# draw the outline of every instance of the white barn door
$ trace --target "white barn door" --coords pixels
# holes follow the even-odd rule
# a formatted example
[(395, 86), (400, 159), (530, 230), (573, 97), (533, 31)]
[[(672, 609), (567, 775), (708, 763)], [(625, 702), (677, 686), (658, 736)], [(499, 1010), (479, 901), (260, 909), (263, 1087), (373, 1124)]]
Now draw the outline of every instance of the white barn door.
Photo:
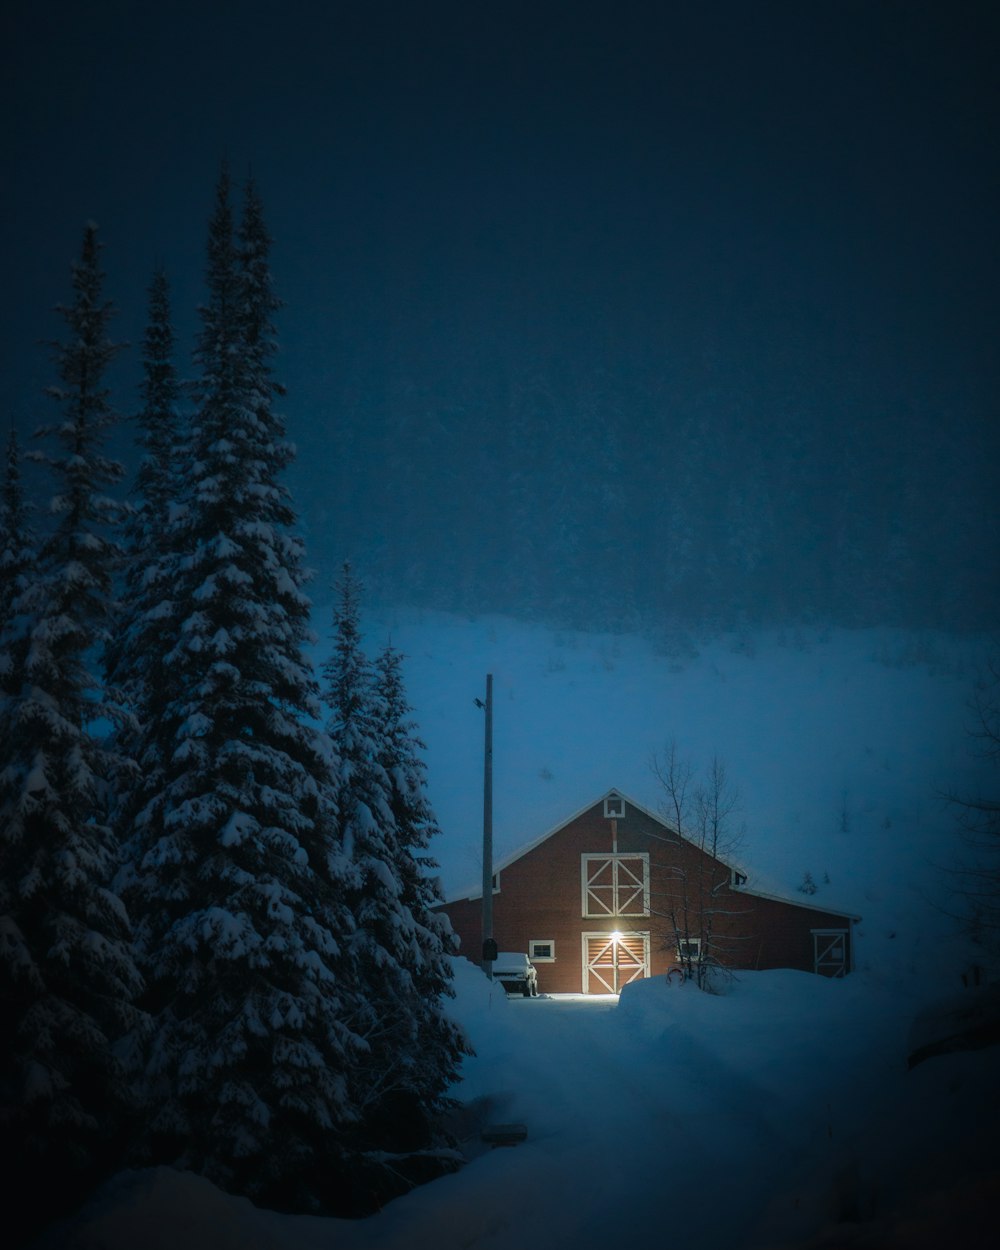
[(623, 985), (649, 976), (650, 941), (648, 932), (632, 932), (620, 934), (583, 933), (583, 992), (596, 994), (619, 993)]

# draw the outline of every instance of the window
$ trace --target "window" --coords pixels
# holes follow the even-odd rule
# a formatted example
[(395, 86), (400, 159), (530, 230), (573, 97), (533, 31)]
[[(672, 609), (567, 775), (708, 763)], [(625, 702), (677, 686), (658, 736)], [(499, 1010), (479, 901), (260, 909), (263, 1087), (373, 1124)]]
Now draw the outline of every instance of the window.
[(607, 917), (649, 914), (649, 853), (636, 854), (585, 854), (581, 856), (582, 914), (589, 917)]
[(604, 816), (607, 818), (615, 818), (620, 819), (625, 817), (625, 808), (624, 801), (619, 795), (610, 795), (604, 799)]
[(700, 960), (701, 952), (701, 938), (680, 939), (677, 950), (677, 955), (679, 959), (693, 960), (695, 961)]
[(731, 873), (731, 887), (736, 890), (746, 884), (748, 875), (734, 868)]
[(529, 957), (533, 963), (542, 962), (555, 962), (554, 941), (550, 939), (543, 940), (529, 940)]

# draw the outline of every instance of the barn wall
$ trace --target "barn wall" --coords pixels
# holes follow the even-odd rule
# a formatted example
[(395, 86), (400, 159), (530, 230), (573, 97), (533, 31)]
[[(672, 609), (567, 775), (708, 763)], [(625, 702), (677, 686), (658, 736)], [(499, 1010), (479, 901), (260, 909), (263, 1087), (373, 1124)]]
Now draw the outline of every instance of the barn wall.
[[(553, 963), (536, 961), (540, 992), (580, 992), (583, 988), (583, 933), (649, 932), (650, 975), (664, 974), (677, 960), (672, 916), (683, 918), (682, 880), (715, 890), (713, 923), (720, 961), (733, 968), (792, 968), (814, 971), (813, 929), (848, 929), (850, 923), (841, 916), (729, 889), (729, 869), (688, 843), (672, 838), (666, 827), (627, 803), (624, 817), (616, 822), (618, 853), (646, 853), (650, 863), (650, 915), (594, 918), (582, 916), (581, 855), (612, 851), (612, 826), (599, 802), (500, 872), (499, 891), (493, 895), (493, 929), (500, 950), (528, 951), (530, 940), (552, 940), (556, 952)], [(451, 901), (444, 906), (460, 941), (460, 953), (478, 963), (481, 951), (481, 899)]]
[[(539, 992), (581, 992), (582, 983), (581, 935), (587, 926), (601, 932), (602, 922), (581, 919), (580, 855), (585, 851), (610, 849), (607, 828), (602, 830), (589, 820), (565, 827), (500, 873), (499, 892), (493, 895), (493, 927), (499, 950), (528, 951), (530, 940), (552, 940), (555, 951), (555, 961), (537, 963)], [(461, 941), (460, 952), (475, 962), (480, 960), (482, 903), (480, 898), (447, 904), (445, 908)], [(608, 933), (620, 926), (609, 922), (603, 927)]]
[(813, 930), (838, 929), (847, 930), (848, 969), (851, 965), (851, 928), (849, 920), (842, 915), (820, 912), (797, 906), (789, 902), (745, 896), (752, 909), (748, 927), (750, 935), (749, 948), (745, 960), (732, 966), (762, 969), (791, 968), (812, 971), (814, 957)]

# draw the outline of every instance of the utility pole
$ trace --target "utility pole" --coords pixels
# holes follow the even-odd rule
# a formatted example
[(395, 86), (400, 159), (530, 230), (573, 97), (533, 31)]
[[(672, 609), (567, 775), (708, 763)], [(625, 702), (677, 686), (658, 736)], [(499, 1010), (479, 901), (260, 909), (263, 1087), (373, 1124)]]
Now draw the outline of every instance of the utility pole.
[(492, 965), (497, 953), (493, 936), (492, 800), (492, 727), (493, 705), (493, 674), (486, 674), (484, 772), (482, 915), (482, 967), (488, 979), (492, 980)]

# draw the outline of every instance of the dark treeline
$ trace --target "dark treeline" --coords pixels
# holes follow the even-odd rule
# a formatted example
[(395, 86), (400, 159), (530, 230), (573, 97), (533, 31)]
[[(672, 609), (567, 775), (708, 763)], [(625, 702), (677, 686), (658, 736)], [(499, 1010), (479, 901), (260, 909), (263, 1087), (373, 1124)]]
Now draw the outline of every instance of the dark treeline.
[(597, 628), (706, 629), (803, 622), (958, 629), (993, 627), (1000, 606), (999, 435), (975, 391), (948, 401), (932, 381), (903, 388), (898, 400), (869, 393), (862, 378), (838, 375), (830, 361), (772, 347), (732, 359), (706, 350), (666, 363), (635, 347), (591, 357), (563, 346), (546, 353), (522, 339), (477, 343), (452, 327), (440, 339), (455, 351), (413, 360), (371, 343), (345, 364), (332, 414), (330, 460), (307, 481), (313, 557), (334, 561), (347, 552), (364, 567), (379, 598), (463, 611), (493, 611)]

